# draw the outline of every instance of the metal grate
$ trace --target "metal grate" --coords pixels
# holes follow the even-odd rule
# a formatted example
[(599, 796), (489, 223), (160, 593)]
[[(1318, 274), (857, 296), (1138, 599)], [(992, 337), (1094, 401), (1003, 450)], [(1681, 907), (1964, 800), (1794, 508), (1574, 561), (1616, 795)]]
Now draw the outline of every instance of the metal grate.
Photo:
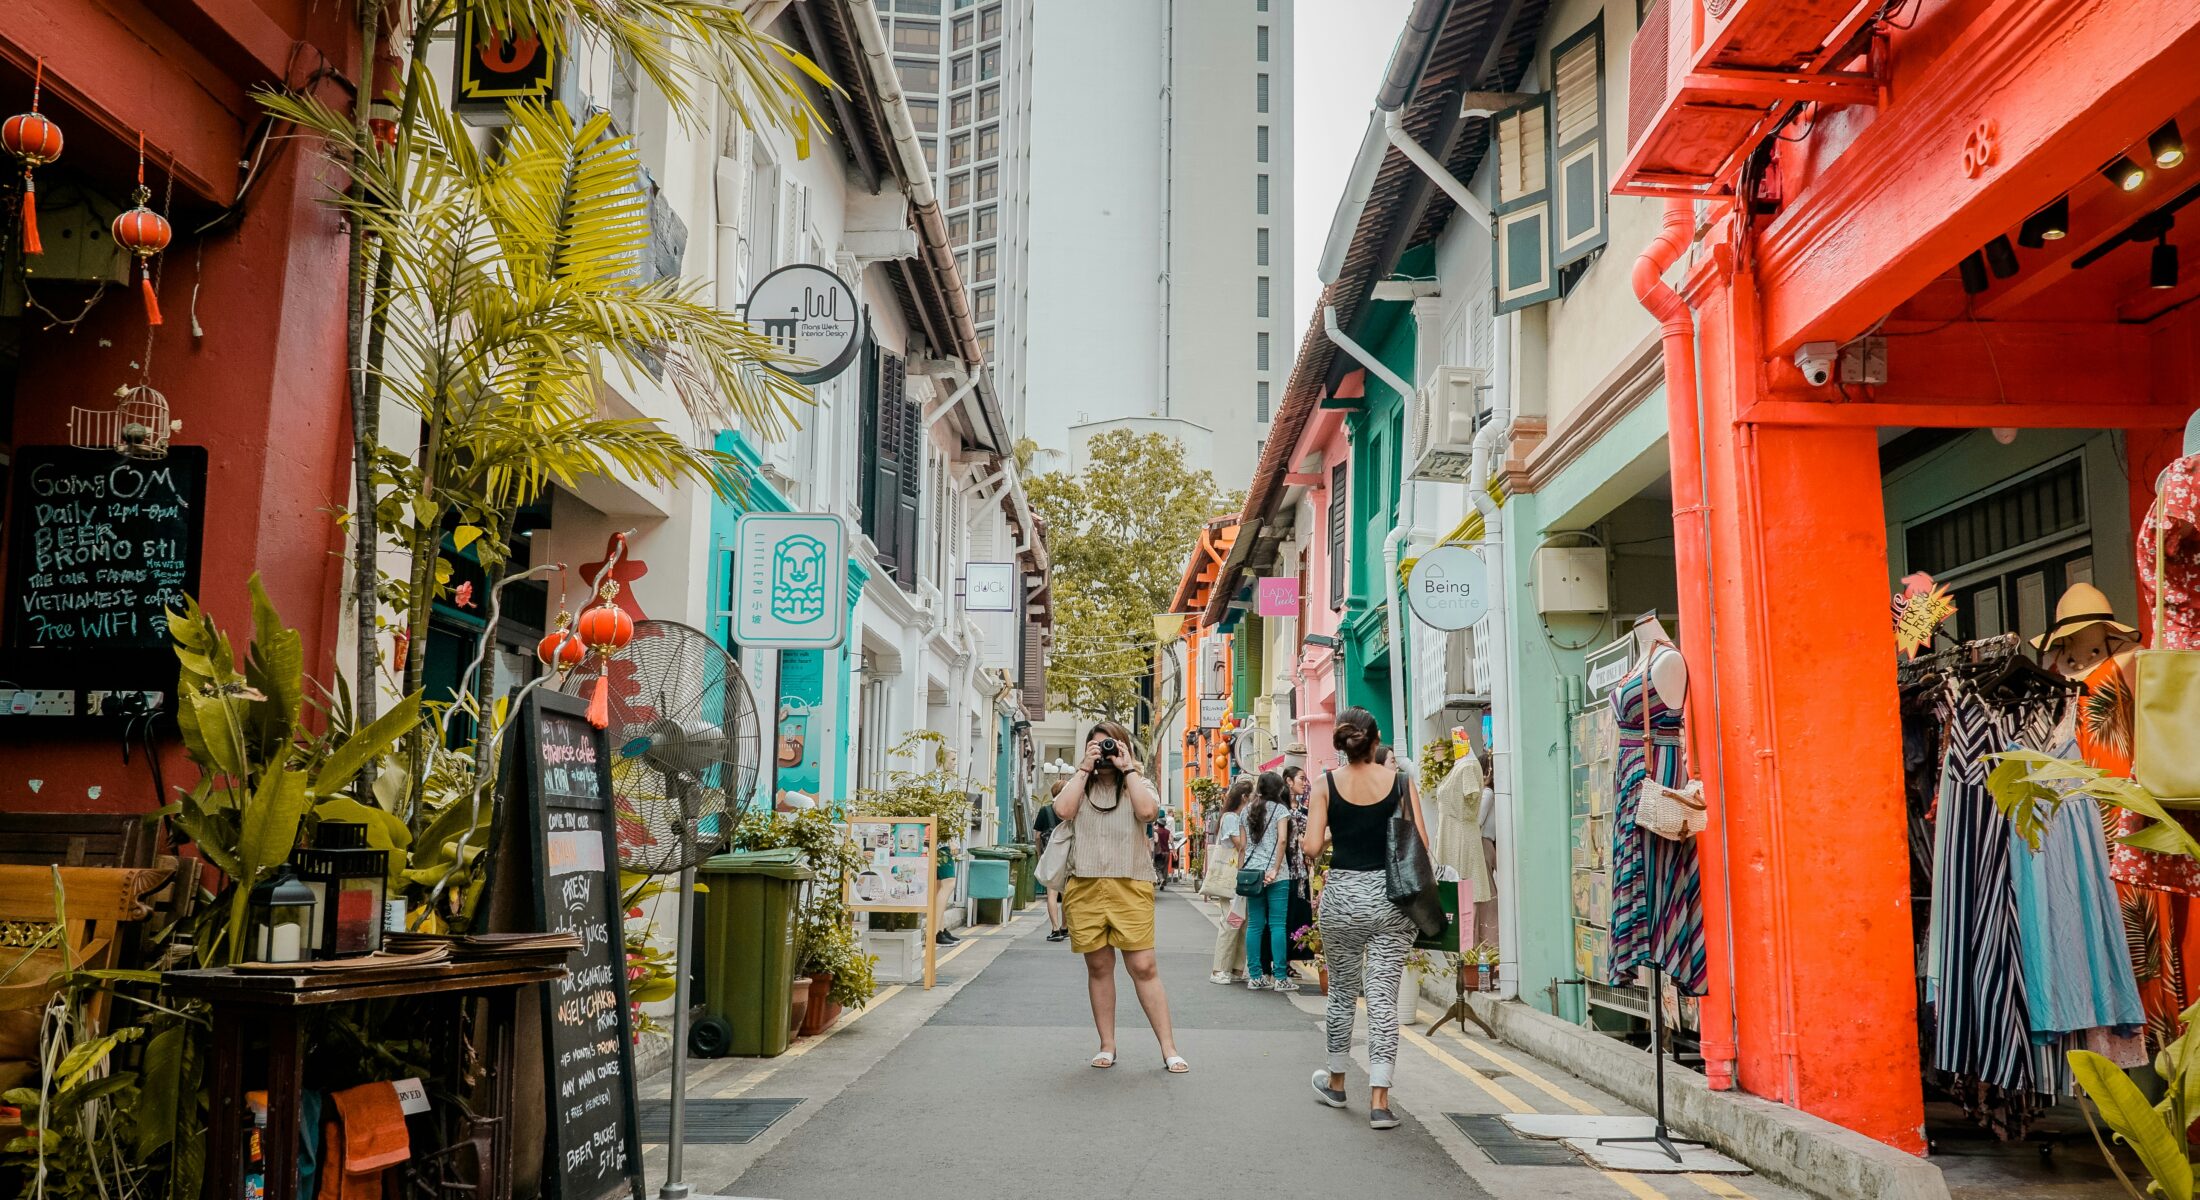
[[(683, 1140), (688, 1144), (733, 1145), (750, 1143), (803, 1102), (801, 1098), (689, 1099)], [(638, 1103), (637, 1120), (644, 1143), (664, 1145), (669, 1140), (670, 1108), (669, 1100), (645, 1099)]]
[(1584, 1166), (1584, 1161), (1559, 1142), (1525, 1137), (1507, 1126), (1498, 1115), (1447, 1113), (1446, 1117), (1495, 1164), (1511, 1166)]

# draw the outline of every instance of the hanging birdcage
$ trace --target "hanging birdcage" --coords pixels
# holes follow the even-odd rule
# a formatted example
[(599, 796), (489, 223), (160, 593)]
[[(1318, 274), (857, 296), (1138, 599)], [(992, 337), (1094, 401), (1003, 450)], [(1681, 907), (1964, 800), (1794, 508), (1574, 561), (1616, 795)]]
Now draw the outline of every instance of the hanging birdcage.
[(142, 384), (124, 386), (116, 390), (117, 404), (111, 409), (99, 410), (76, 407), (71, 408), (69, 440), (73, 447), (88, 449), (110, 449), (132, 459), (149, 460), (165, 459), (171, 435), (181, 428), (182, 421), (171, 419), (166, 398), (154, 388)]

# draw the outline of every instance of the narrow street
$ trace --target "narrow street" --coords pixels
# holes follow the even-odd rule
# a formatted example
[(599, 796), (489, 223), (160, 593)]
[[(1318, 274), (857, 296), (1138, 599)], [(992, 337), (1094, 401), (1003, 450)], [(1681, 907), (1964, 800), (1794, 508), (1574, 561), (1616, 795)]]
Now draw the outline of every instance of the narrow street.
[[(1530, 1144), (1566, 1165), (1502, 1166), (1476, 1147), (1448, 1116), (1520, 1112), (1625, 1114), (1634, 1110), (1517, 1051), (1447, 1031), (1406, 1035), (1394, 1098), (1406, 1125), (1382, 1134), (1366, 1128), (1365, 1075), (1356, 1069), (1348, 1086), (1354, 1105), (1342, 1113), (1313, 1103), (1307, 1079), (1320, 1057), (1321, 994), (1312, 986), (1291, 997), (1207, 983), (1214, 926), (1209, 907), (1172, 889), (1159, 898), (1159, 955), (1189, 1076), (1166, 1077), (1124, 976), (1118, 1066), (1103, 1072), (1084, 1065), (1094, 1045), (1079, 962), (1063, 945), (1048, 942), (1036, 909), (998, 930), (979, 930), (945, 956), (935, 990), (896, 989), (824, 1038), (805, 1040), (783, 1059), (696, 1062), (689, 1093), (696, 1101), (799, 1098), (801, 1103), (746, 1145), (688, 1144), (685, 1176), (697, 1194), (775, 1200), (891, 1195), (915, 1200), (1031, 1194), (1072, 1200), (1121, 1197), (1409, 1196), (1787, 1200), (1800, 1194), (1752, 1177), (1602, 1172), (1547, 1143)], [(650, 1188), (663, 1179), (663, 1145), (648, 1147)], [(643, 1095), (665, 1095), (661, 1073)]]

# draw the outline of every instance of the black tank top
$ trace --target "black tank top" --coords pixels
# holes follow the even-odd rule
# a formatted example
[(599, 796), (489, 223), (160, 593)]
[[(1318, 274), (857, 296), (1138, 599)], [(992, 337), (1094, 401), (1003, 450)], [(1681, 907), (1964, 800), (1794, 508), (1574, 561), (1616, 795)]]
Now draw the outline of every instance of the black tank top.
[(1404, 777), (1399, 772), (1385, 798), (1371, 805), (1354, 805), (1343, 798), (1333, 775), (1329, 777), (1331, 800), (1327, 810), (1332, 844), (1331, 869), (1354, 871), (1382, 871), (1387, 867), (1387, 825), (1397, 811)]

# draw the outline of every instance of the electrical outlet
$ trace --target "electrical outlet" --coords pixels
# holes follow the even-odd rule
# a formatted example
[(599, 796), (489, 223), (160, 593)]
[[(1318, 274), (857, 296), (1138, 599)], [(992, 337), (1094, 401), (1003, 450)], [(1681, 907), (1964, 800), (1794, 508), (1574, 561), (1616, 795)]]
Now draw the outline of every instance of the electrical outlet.
[(157, 691), (91, 691), (86, 694), (86, 715), (106, 717), (127, 717), (159, 711), (164, 699), (164, 693)]
[(76, 692), (67, 690), (18, 689), (0, 701), (0, 715), (63, 717), (75, 716)]

